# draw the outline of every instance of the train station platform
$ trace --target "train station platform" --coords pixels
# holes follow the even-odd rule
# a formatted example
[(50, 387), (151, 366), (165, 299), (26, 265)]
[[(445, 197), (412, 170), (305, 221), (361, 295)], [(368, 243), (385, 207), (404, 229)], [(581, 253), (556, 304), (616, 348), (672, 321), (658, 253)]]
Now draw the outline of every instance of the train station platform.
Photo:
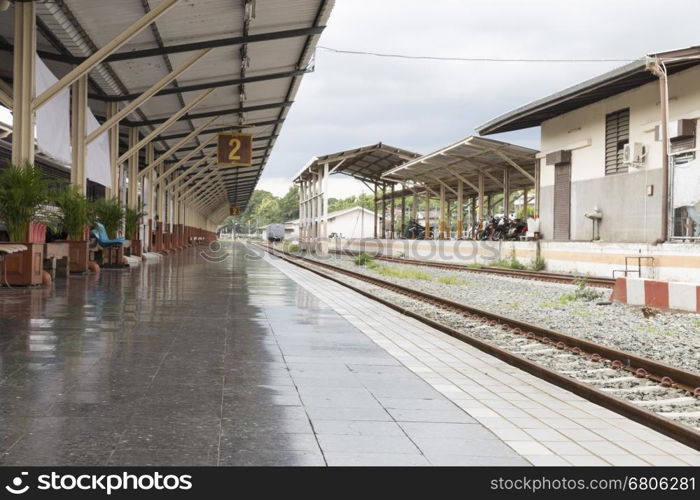
[(52, 289), (0, 289), (0, 465), (604, 465), (699, 465), (700, 453), (516, 369), (341, 286), (238, 243), (222, 244), (218, 251), (191, 248), (125, 271), (104, 271), (99, 275), (57, 281)]

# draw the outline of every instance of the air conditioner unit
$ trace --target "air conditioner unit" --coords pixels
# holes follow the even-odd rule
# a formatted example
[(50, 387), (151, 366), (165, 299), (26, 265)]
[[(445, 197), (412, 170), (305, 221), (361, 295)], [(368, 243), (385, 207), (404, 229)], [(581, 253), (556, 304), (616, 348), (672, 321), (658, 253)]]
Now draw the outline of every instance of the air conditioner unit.
[(647, 153), (646, 148), (643, 144), (634, 142), (636, 143), (629, 143), (624, 145), (623, 154), (623, 163), (628, 164), (634, 167), (638, 168), (644, 163)]

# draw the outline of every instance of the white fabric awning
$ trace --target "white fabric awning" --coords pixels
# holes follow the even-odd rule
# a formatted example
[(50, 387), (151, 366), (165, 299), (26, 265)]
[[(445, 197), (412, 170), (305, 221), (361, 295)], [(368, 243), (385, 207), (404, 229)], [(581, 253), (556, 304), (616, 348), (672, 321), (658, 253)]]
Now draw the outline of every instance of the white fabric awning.
[[(62, 163), (69, 164), (71, 160), (70, 117), (70, 89), (64, 89), (36, 111), (36, 136), (38, 149), (45, 154)], [(41, 94), (58, 80), (38, 55), (35, 57), (36, 63), (35, 79), (36, 95)]]

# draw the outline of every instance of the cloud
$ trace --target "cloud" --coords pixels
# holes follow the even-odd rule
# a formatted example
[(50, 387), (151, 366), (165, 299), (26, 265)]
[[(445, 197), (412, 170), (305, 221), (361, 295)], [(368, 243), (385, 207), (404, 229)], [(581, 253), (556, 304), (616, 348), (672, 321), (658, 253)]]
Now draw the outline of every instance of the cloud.
[[(415, 61), (337, 54), (317, 50), (316, 72), (306, 75), (263, 175), (263, 182), (269, 178), (290, 179), (311, 157), (381, 142), (424, 154), (474, 133), (475, 127), (505, 112), (623, 64), (614, 62), (578, 63), (508, 63)], [(647, 53), (696, 44), (695, 21), (700, 13), (700, 2), (665, 0), (664, 12), (683, 13), (679, 16), (658, 16), (658, 2), (590, 0), (584, 4), (576, 2), (491, 0), (487, 2), (456, 0), (338, 0), (319, 45), (343, 49), (422, 55), (511, 58), (637, 58)], [(493, 137), (536, 148), (540, 145), (538, 128)]]

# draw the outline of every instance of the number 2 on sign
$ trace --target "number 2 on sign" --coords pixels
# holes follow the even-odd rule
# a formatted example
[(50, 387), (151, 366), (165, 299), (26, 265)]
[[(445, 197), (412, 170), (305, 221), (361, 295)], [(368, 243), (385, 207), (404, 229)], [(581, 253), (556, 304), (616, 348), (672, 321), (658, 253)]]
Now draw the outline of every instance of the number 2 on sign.
[(237, 161), (241, 159), (240, 155), (237, 154), (241, 147), (241, 143), (240, 139), (234, 138), (230, 138), (228, 145), (232, 148), (227, 158), (231, 161)]

